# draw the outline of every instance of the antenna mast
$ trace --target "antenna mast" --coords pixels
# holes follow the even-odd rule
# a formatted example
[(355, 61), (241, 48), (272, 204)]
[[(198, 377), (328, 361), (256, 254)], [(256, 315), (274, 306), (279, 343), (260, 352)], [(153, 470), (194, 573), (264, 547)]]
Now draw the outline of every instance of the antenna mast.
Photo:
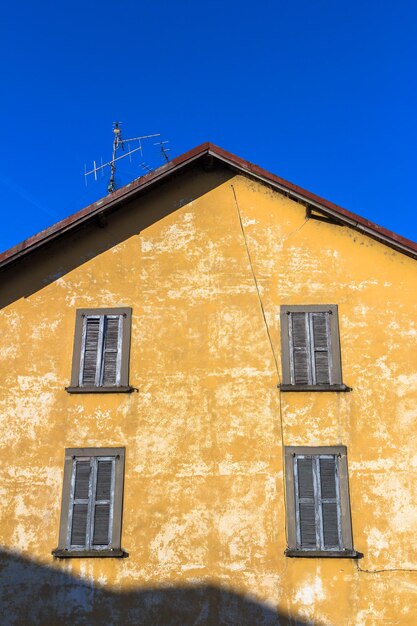
[(119, 146), (121, 139), (121, 130), (119, 126), (119, 121), (114, 123), (113, 131), (114, 135), (113, 146), (112, 159), (110, 163), (111, 174), (110, 177), (107, 189), (110, 194), (116, 190), (115, 184), (115, 177), (116, 167), (115, 163), (117, 150)]
[[(99, 166), (96, 165), (96, 161), (95, 160), (93, 169), (89, 171), (85, 171), (85, 178), (90, 174), (94, 174), (94, 177), (97, 182), (97, 172), (102, 171), (102, 174), (105, 167), (110, 166), (110, 177), (107, 187), (108, 193), (113, 193), (116, 189), (115, 175), (116, 171), (116, 161), (117, 161), (138, 151), (142, 152), (141, 140), (160, 136), (159, 133), (127, 139), (122, 139), (120, 124), (120, 122), (114, 122), (113, 129), (114, 137), (113, 141), (112, 156), (110, 161)], [(118, 150), (125, 151), (125, 144), (128, 144), (128, 151), (124, 154), (120, 156), (117, 156)], [(139, 146), (133, 149), (130, 149), (130, 143), (135, 141), (139, 141)]]

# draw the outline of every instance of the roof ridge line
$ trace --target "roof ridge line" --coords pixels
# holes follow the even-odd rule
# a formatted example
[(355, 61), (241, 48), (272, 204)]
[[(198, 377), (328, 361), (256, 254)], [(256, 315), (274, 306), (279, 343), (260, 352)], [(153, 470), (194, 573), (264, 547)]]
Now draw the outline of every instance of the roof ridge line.
[(133, 196), (153, 185), (159, 180), (169, 176), (175, 171), (181, 169), (206, 154), (210, 154), (234, 169), (240, 171), (265, 183), (297, 200), (314, 206), (325, 214), (336, 218), (344, 223), (393, 248), (412, 257), (417, 259), (417, 243), (366, 219), (292, 183), (271, 173), (257, 165), (239, 157), (210, 142), (204, 142), (189, 151), (182, 154), (149, 173), (137, 178), (113, 193), (96, 201), (24, 240), (0, 254), (0, 269), (43, 245), (47, 242), (90, 219), (104, 211), (116, 208), (126, 202)]

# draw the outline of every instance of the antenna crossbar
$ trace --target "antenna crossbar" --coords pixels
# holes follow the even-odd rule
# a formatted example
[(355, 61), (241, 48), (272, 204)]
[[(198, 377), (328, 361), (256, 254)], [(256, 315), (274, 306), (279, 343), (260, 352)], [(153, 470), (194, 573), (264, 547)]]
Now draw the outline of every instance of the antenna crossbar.
[(96, 167), (89, 171), (84, 173), (86, 176), (93, 173), (98, 171), (110, 165), (116, 161), (117, 161), (124, 158), (137, 151), (141, 151), (142, 150), (142, 146), (138, 146), (140, 147), (135, 148), (124, 154), (112, 160), (97, 167)]
[(152, 134), (144, 136), (137, 137), (128, 139), (121, 139), (120, 138), (119, 143), (125, 143), (138, 140), (150, 138), (160, 136), (160, 133), (155, 133), (157, 134)]

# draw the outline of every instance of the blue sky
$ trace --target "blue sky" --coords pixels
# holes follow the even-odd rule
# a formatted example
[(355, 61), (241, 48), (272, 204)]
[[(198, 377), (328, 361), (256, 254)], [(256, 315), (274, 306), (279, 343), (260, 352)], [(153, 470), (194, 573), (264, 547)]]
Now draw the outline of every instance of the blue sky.
[[(106, 194), (106, 179), (84, 186), (84, 163), (110, 158), (113, 120), (122, 120), (125, 137), (158, 132), (168, 141), (172, 157), (208, 140), (330, 200), (407, 237), (417, 241), (415, 178), (417, 167), (417, 1), (403, 0), (396, 6), (387, 0), (338, 2), (327, 0), (248, 1), (212, 0), (206, 3), (181, 0), (98, 2), (31, 2), (25, 0), (3, 5), (0, 29), (2, 92), (0, 103), (2, 125), (0, 250), (4, 250)], [(151, 140), (140, 158), (120, 166), (118, 182), (123, 185), (144, 172), (140, 163), (161, 164)]]

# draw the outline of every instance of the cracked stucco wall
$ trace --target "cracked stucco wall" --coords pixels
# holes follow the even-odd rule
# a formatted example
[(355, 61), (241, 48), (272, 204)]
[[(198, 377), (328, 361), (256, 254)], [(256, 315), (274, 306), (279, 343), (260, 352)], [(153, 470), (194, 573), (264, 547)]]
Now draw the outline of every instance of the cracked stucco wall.
[[(0, 311), (1, 543), (5, 549), (97, 587), (118, 591), (209, 583), (253, 598), (295, 620), (328, 625), (414, 624), (417, 611), (417, 571), (417, 555), (415, 532), (417, 520), (417, 265), (415, 261), (347, 228), (306, 219), (303, 206), (244, 177), (201, 173), (192, 180), (169, 185), (110, 218), (108, 226), (84, 241), (81, 233), (60, 254), (75, 257), (79, 245), (91, 251), (77, 263), (72, 257), (67, 271), (52, 249), (42, 264), (45, 286), (31, 288), (31, 270), (15, 268), (8, 276), (10, 287), (21, 285), (21, 294)], [(358, 566), (378, 573), (362, 573), (351, 559), (286, 559), (282, 440), (287, 445), (347, 445), (354, 546), (365, 555)], [(131, 555), (126, 559), (75, 559), (55, 562), (50, 553), (57, 544), (65, 447), (126, 446), (126, 461), (122, 545)], [(279, 393), (277, 374), (245, 248), (231, 184), (234, 188), (272, 340), (280, 364), (279, 308), (281, 304), (338, 304), (344, 382), (354, 389), (351, 393)], [(139, 392), (128, 395), (68, 395), (76, 307), (133, 307), (130, 382)], [(9, 615), (19, 616), (19, 594), (29, 594), (27, 587), (7, 596)], [(94, 604), (89, 604), (84, 611), (94, 623)], [(198, 189), (209, 176), (213, 181), (199, 196)], [(137, 213), (150, 217), (139, 227)], [(191, 199), (187, 185), (195, 189)]]

